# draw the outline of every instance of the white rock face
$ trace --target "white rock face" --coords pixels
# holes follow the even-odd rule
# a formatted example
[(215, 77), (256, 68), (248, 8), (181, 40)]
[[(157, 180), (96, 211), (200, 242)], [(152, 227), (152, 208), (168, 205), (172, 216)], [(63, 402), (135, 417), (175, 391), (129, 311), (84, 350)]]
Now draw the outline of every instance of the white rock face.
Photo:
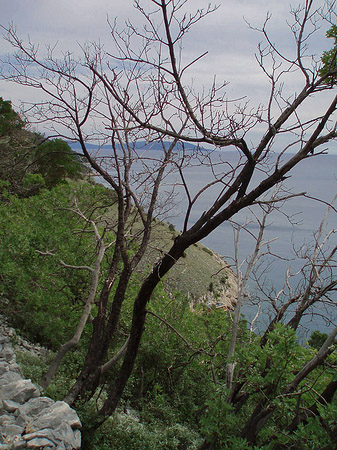
[[(15, 354), (9, 338), (15, 332), (4, 324), (4, 319), (0, 316), (0, 450), (21, 450), (28, 449), (51, 450), (79, 450), (81, 445), (81, 423), (75, 411), (64, 402), (54, 402), (51, 398), (41, 397), (38, 389), (30, 380), (24, 379), (16, 362)], [(25, 342), (26, 346), (30, 344)]]

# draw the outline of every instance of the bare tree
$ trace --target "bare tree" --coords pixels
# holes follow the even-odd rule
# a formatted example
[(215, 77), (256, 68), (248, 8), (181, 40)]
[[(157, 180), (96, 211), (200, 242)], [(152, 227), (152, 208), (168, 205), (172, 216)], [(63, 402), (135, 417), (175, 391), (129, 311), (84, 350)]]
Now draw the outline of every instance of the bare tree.
[[(77, 60), (68, 52), (63, 59), (56, 59), (54, 47), (48, 47), (46, 56), (40, 56), (39, 48), (31, 43), (25, 45), (12, 26), (6, 29), (7, 39), (17, 51), (4, 65), (1, 78), (38, 89), (47, 99), (29, 106), (30, 114), (50, 128), (51, 133), (80, 143), (82, 151), (91, 166), (115, 192), (118, 205), (118, 216), (112, 260), (102, 289), (96, 301), (98, 311), (94, 320), (91, 341), (82, 370), (65, 400), (70, 403), (90, 397), (99, 384), (108, 356), (109, 346), (118, 326), (122, 306), (132, 275), (145, 253), (160, 200), (160, 188), (166, 181), (167, 173), (175, 172), (187, 198), (184, 226), (169, 250), (160, 256), (142, 282), (134, 299), (132, 322), (122, 364), (93, 427), (99, 426), (116, 409), (133, 369), (145, 324), (148, 303), (156, 286), (190, 246), (208, 235), (220, 225), (254, 203), (281, 181), (286, 179), (290, 171), (304, 159), (324, 154), (327, 144), (336, 138), (335, 114), (337, 97), (332, 94), (322, 108), (310, 109), (310, 117), (303, 118), (302, 111), (310, 99), (332, 91), (333, 84), (328, 82), (337, 72), (334, 64), (321, 74), (319, 61), (308, 57), (308, 37), (318, 29), (317, 20), (328, 20), (334, 1), (316, 9), (312, 1), (306, 1), (304, 7), (293, 11), (294, 57), (284, 57), (269, 38), (267, 32), (268, 18), (262, 29), (264, 44), (259, 47), (257, 59), (268, 80), (269, 100), (267, 107), (252, 108), (246, 99), (234, 101), (227, 98), (222, 85), (213, 84), (208, 91), (194, 92), (187, 77), (188, 71), (205, 53), (191, 61), (184, 61), (182, 55), (182, 41), (189, 29), (213, 11), (211, 7), (191, 13), (188, 0), (151, 0), (147, 11), (140, 0), (134, 3), (145, 24), (140, 29), (128, 22), (121, 31), (116, 22), (110, 23), (113, 50), (106, 52), (98, 43), (83, 46), (83, 58)], [(193, 195), (184, 175), (186, 167), (204, 163), (213, 175), (213, 182), (206, 185)], [(213, 203), (192, 223), (190, 214), (202, 193), (210, 187), (217, 190)], [(213, 164), (208, 153), (186, 150), (190, 143), (224, 150), (219, 162)], [(282, 90), (287, 76), (297, 70), (302, 83), (302, 89), (289, 95)], [(91, 154), (86, 143), (98, 141), (112, 145), (109, 157)], [(160, 144), (162, 151), (159, 157), (138, 148), (141, 141)], [(237, 150), (237, 161), (233, 166), (226, 158), (226, 149)], [(260, 133), (258, 145), (250, 144), (253, 133)], [(280, 151), (275, 158), (275, 148)]]
[[(254, 268), (258, 265), (259, 261), (270, 254), (270, 245), (277, 237), (266, 240), (264, 236), (269, 216), (275, 211), (275, 204), (281, 201), (279, 194), (279, 187), (277, 187), (272, 194), (271, 198), (267, 201), (261, 201), (260, 206), (262, 210), (262, 215), (261, 219), (252, 209), (251, 214), (258, 225), (258, 233), (255, 234), (248, 230), (253, 218), (243, 224), (235, 223), (230, 219), (233, 228), (234, 236), (234, 263), (238, 281), (238, 293), (233, 315), (233, 321), (228, 355), (227, 372), (227, 388), (232, 391), (235, 366), (235, 361), (231, 361), (234, 357), (241, 317), (241, 310), (245, 300), (248, 296), (247, 287)], [(248, 232), (255, 242), (254, 248), (251, 254), (244, 257), (241, 262), (239, 252), (240, 237), (242, 232)]]
[[(77, 270), (87, 270), (91, 275), (90, 285), (87, 297), (84, 303), (84, 307), (75, 330), (74, 334), (71, 339), (62, 345), (59, 349), (48, 370), (41, 380), (41, 385), (44, 389), (49, 385), (51, 380), (57, 371), (65, 355), (71, 350), (78, 345), (91, 312), (94, 304), (97, 292), (103, 258), (106, 252), (113, 244), (113, 242), (106, 244), (104, 238), (101, 234), (95, 221), (87, 218), (77, 207), (73, 212), (77, 214), (86, 222), (92, 226), (97, 246), (97, 256), (93, 267), (85, 266), (75, 266), (67, 264), (61, 260), (60, 263), (67, 268)], [(54, 256), (52, 252), (44, 252), (38, 251), (38, 253), (50, 256)]]
[[(266, 342), (268, 333), (274, 328), (275, 324), (283, 320), (287, 314), (287, 325), (295, 330), (297, 329), (303, 316), (315, 305), (320, 304), (326, 308), (335, 305), (332, 296), (336, 290), (337, 282), (335, 278), (337, 245), (334, 245), (333, 239), (337, 230), (327, 228), (327, 223), (329, 212), (336, 212), (334, 206), (335, 198), (328, 207), (326, 212), (317, 230), (313, 236), (313, 242), (309, 245), (303, 244), (296, 252), (296, 256), (299, 261), (303, 261), (302, 265), (296, 273), (292, 273), (290, 267), (287, 271), (284, 283), (282, 287), (274, 297), (267, 296), (272, 306), (274, 314), (261, 340), (262, 347)], [(324, 314), (325, 320), (333, 324), (329, 314)], [(300, 282), (294, 287), (293, 279), (299, 278), (300, 274)], [(296, 311), (289, 312), (294, 306)]]

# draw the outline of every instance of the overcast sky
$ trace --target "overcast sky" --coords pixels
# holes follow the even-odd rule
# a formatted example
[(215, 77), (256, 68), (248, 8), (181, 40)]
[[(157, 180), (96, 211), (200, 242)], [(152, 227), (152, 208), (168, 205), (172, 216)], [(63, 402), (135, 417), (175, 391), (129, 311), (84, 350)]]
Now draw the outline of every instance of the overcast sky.
[[(257, 27), (262, 26), (268, 11), (272, 15), (269, 25), (271, 39), (278, 44), (282, 52), (288, 57), (293, 57), (296, 51), (292, 35), (287, 23), (291, 21), (288, 1), (280, 0), (220, 0), (215, 3), (220, 7), (196, 25), (184, 40), (184, 57), (187, 62), (207, 50), (207, 56), (189, 71), (189, 76), (197, 86), (209, 86), (215, 74), (219, 81), (225, 80), (230, 82), (227, 91), (229, 96), (233, 98), (245, 95), (252, 98), (254, 104), (267, 102), (269, 83), (255, 61), (254, 54), (262, 35), (249, 29), (246, 21)], [(133, 0), (0, 0), (1, 12), (0, 23), (5, 26), (13, 22), (17, 28), (18, 35), (25, 40), (29, 37), (32, 42), (38, 43), (42, 49), (45, 44), (53, 44), (57, 42), (60, 49), (68, 49), (76, 53), (79, 49), (78, 43), (100, 40), (109, 50), (110, 38), (107, 17), (113, 20), (116, 16), (122, 24), (124, 20), (129, 19), (140, 25), (143, 20), (135, 10)], [(21, 101), (33, 101), (37, 94), (23, 87), (0, 81), (0, 96), (6, 99), (10, 99), (16, 108)], [(321, 54), (323, 49), (331, 47), (332, 42), (325, 38), (326, 29), (322, 29), (310, 42), (313, 51)], [(303, 81), (301, 76), (289, 75), (286, 86), (289, 93), (299, 90)], [(190, 0), (190, 8), (205, 7), (210, 3), (206, 0)], [(0, 57), (12, 50), (5, 41), (0, 40)], [(141, 4), (145, 6), (150, 4), (150, 0), (142, 0)], [(318, 7), (322, 5), (323, 0), (316, 2)]]

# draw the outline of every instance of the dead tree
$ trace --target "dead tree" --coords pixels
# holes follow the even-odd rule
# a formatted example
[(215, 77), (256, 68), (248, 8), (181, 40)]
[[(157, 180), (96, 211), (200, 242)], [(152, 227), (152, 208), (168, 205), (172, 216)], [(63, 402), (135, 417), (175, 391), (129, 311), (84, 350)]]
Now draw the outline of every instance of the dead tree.
[[(325, 305), (334, 305), (334, 301), (331, 297), (336, 289), (337, 281), (335, 277), (337, 247), (334, 243), (334, 238), (337, 230), (333, 229), (327, 229), (327, 220), (329, 212), (336, 213), (333, 200), (327, 210), (320, 224), (318, 229), (313, 236), (312, 248), (309, 246), (301, 246), (300, 250), (296, 250), (296, 256), (299, 261), (303, 261), (302, 265), (297, 274), (293, 274), (288, 268), (283, 286), (278, 292), (275, 297), (268, 296), (273, 308), (274, 314), (269, 324), (262, 337), (261, 342), (262, 347), (266, 342), (268, 334), (274, 327), (276, 323), (282, 321), (292, 306), (295, 306), (295, 310), (287, 319), (287, 325), (296, 331), (304, 314), (318, 304)], [(297, 286), (293, 286), (292, 279), (298, 277), (299, 273), (301, 276), (301, 281)], [(325, 319), (329, 321), (328, 314)]]
[[(336, 255), (337, 248), (334, 242), (336, 230), (327, 228), (327, 220), (330, 212), (335, 214), (334, 199), (328, 207), (326, 212), (320, 223), (317, 231), (313, 233), (312, 242), (300, 245), (300, 250), (296, 250), (296, 257), (301, 264), (300, 268), (294, 273), (288, 268), (285, 274), (285, 279), (282, 287), (276, 291), (272, 286), (265, 286), (256, 272), (257, 267), (251, 267), (248, 263), (248, 270), (255, 275), (251, 278), (257, 285), (259, 292), (258, 296), (259, 302), (271, 307), (269, 314), (269, 322), (260, 339), (260, 346), (263, 347), (267, 343), (269, 334), (280, 321), (296, 331), (306, 313), (316, 307), (316, 313), (312, 312), (312, 316), (320, 314), (320, 309), (325, 310), (336, 306), (333, 296), (336, 290), (337, 281), (335, 271), (337, 266)], [(253, 236), (256, 243), (254, 250), (248, 261), (251, 262), (254, 258), (255, 264), (271, 251), (266, 251), (264, 255), (260, 255), (257, 250), (263, 243), (262, 238), (266, 225), (266, 217), (265, 213), (259, 221), (259, 234)], [(334, 318), (325, 313), (325, 320), (331, 325), (335, 326)], [(246, 289), (247, 277), (242, 277), (242, 290)], [(233, 386), (229, 401), (235, 401), (233, 395), (235, 389)], [(243, 225), (236, 224), (236, 228), (242, 230)], [(239, 238), (237, 234), (235, 244), (239, 246)], [(267, 246), (272, 240), (264, 242)], [(272, 252), (274, 258), (279, 257)]]
[[(234, 233), (234, 260), (235, 270), (238, 280), (238, 294), (233, 316), (233, 322), (231, 330), (231, 336), (228, 354), (227, 373), (227, 387), (230, 393), (233, 386), (234, 371), (236, 363), (232, 359), (234, 358), (238, 335), (239, 325), (241, 318), (241, 310), (247, 295), (247, 286), (254, 267), (258, 265), (259, 261), (269, 254), (269, 247), (272, 242), (277, 239), (276, 237), (268, 240), (264, 239), (265, 230), (267, 226), (267, 221), (274, 208), (274, 204), (281, 201), (278, 195), (278, 189), (275, 189), (270, 200), (265, 203), (261, 202), (261, 207), (263, 212), (261, 218), (251, 210), (251, 213), (258, 225), (258, 233), (255, 235), (248, 230), (251, 219), (242, 225), (231, 221)], [(243, 231), (248, 232), (253, 238), (255, 242), (254, 248), (251, 254), (244, 257), (241, 262), (239, 252), (240, 236)]]
[[(41, 381), (41, 387), (45, 388), (48, 387), (52, 379), (56, 373), (63, 359), (67, 353), (78, 345), (88, 320), (94, 304), (97, 292), (103, 258), (106, 252), (113, 244), (113, 242), (106, 244), (104, 238), (99, 231), (98, 227), (94, 220), (89, 219), (77, 208), (73, 212), (77, 214), (86, 222), (92, 226), (97, 246), (97, 255), (93, 267), (85, 266), (75, 266), (67, 264), (62, 261), (60, 262), (64, 267), (75, 270), (86, 270), (91, 274), (89, 291), (85, 300), (83, 310), (78, 322), (74, 333), (71, 339), (61, 345), (55, 357), (52, 361), (47, 371), (44, 375)], [(44, 252), (38, 251), (38, 253), (50, 256), (55, 256), (50, 252)]]

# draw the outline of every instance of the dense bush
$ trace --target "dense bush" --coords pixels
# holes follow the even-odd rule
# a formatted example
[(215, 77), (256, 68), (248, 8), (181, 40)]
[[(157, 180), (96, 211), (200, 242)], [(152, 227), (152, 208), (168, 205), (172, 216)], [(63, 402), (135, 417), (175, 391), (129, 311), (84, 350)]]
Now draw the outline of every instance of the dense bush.
[(25, 199), (10, 196), (7, 203), (0, 205), (0, 227), (2, 231), (2, 243), (0, 251), (1, 283), (0, 293), (1, 299), (1, 310), (8, 316), (9, 320), (31, 339), (56, 349), (72, 332), (82, 308), (84, 298), (87, 292), (89, 277), (87, 272), (63, 267), (60, 263), (60, 259), (71, 265), (90, 265), (95, 255), (94, 242), (91, 233), (80, 233), (87, 225), (75, 214), (68, 209), (74, 206), (75, 197), (80, 207), (85, 210), (92, 200), (106, 197), (104, 189), (98, 185), (94, 186), (84, 182), (76, 185), (66, 184)]
[[(67, 178), (78, 179), (86, 171), (80, 159), (75, 155), (68, 144), (61, 139), (47, 140), (43, 135), (28, 130), (25, 123), (17, 112), (13, 111), (10, 101), (4, 101), (0, 96), (0, 177), (3, 186), (6, 181), (6, 192), (24, 197), (35, 195), (44, 187), (51, 188), (62, 182)], [(6, 199), (6, 196), (2, 195), (2, 200)]]

